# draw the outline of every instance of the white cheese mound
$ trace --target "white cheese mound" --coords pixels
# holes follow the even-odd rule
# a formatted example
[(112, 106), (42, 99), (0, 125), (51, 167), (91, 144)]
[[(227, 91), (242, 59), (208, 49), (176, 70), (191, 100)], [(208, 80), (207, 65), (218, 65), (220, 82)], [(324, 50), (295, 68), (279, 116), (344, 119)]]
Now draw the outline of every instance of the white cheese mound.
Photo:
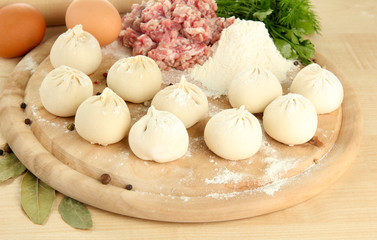
[(238, 73), (257, 67), (265, 68), (272, 72), (282, 83), (287, 79), (287, 72), (294, 66), (293, 61), (284, 59), (276, 48), (263, 22), (242, 20), (236, 19), (235, 23), (223, 30), (219, 41), (214, 46), (215, 50), (213, 56), (208, 59), (203, 65), (198, 65), (190, 70), (190, 77), (202, 83), (207, 90), (206, 93), (211, 97), (216, 97), (227, 94), (228, 88), (230, 83)]

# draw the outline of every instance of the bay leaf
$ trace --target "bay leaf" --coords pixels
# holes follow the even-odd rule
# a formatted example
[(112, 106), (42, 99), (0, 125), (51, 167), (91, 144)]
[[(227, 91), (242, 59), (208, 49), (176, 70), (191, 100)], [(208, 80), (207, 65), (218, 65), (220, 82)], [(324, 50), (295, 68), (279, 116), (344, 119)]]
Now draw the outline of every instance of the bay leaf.
[(52, 208), (53, 202), (55, 198), (55, 190), (40, 180), (30, 172), (28, 171), (24, 176), (22, 180), (21, 187), (21, 204), (24, 210), (33, 223), (41, 225), (44, 224), (50, 213)]
[(86, 206), (82, 203), (74, 199), (65, 196), (62, 200), (59, 206), (59, 212), (64, 221), (71, 226), (75, 228), (82, 229), (88, 229), (92, 228), (93, 225), (91, 215), (89, 211)]
[(13, 177), (16, 177), (22, 174), (26, 169), (26, 168), (18, 159), (14, 153), (10, 153), (12, 154), (6, 154), (0, 161), (0, 183)]

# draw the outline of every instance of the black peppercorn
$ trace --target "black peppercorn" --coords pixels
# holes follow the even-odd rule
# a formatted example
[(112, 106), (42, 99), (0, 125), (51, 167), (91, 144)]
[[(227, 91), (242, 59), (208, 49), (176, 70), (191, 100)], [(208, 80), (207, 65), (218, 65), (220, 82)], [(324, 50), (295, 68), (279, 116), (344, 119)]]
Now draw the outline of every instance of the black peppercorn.
[(0, 155), (1, 157), (4, 153), (4, 152), (1, 148), (0, 150)]
[(125, 189), (130, 190), (132, 190), (133, 186), (131, 184), (127, 184), (125, 187)]
[(24, 121), (25, 124), (27, 125), (31, 125), (32, 121), (28, 118), (27, 117)]
[(27, 107), (27, 104), (23, 102), (22, 102), (20, 106), (23, 110), (24, 109)]
[(296, 66), (300, 64), (299, 63), (298, 61), (294, 61), (294, 65)]

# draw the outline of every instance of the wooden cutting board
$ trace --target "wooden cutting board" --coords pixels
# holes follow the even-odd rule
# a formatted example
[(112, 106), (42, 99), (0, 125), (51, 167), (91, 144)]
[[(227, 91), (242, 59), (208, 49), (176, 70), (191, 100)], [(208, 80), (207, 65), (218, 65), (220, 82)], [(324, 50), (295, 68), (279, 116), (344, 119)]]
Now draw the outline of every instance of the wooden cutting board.
[[(156, 220), (180, 222), (200, 222), (230, 220), (260, 215), (288, 207), (308, 199), (321, 191), (336, 180), (345, 170), (356, 155), (361, 139), (361, 113), (358, 101), (353, 90), (338, 71), (322, 57), (318, 57), (318, 62), (325, 65), (341, 79), (345, 92), (345, 97), (342, 107), (332, 113), (319, 116), (319, 122), (316, 134), (320, 144), (308, 143), (293, 147), (280, 144), (264, 134), (263, 146), (259, 152), (249, 159), (238, 161), (228, 161), (218, 157), (206, 148), (203, 138), (203, 129), (208, 118), (220, 110), (230, 107), (226, 98), (218, 99), (210, 99), (209, 117), (190, 129), (190, 146), (186, 155), (177, 161), (161, 164), (138, 159), (130, 150), (126, 139), (116, 144), (105, 146), (91, 145), (80, 137), (75, 131), (70, 131), (66, 128), (75, 119), (57, 117), (48, 113), (41, 104), (38, 92), (39, 86), (45, 75), (53, 69), (47, 57), (54, 38), (29, 53), (19, 64), (9, 79), (0, 102), (1, 117), (1, 129), (13, 150), (30, 171), (57, 190), (82, 202), (110, 211), (130, 216)], [(91, 77), (95, 85), (94, 93), (99, 92), (105, 87), (106, 81), (103, 75), (118, 58), (125, 56), (112, 49), (105, 49), (103, 64)], [(146, 113), (147, 104), (128, 104), (134, 122)], [(165, 73), (164, 83), (179, 81), (179, 73)], [(99, 177), (105, 173), (110, 174), (112, 181), (107, 185), (100, 184)], [(29, 105), (24, 112), (19, 106), (23, 101)], [(24, 124), (24, 118), (30, 118), (32, 122), (31, 127)], [(128, 183), (134, 187), (131, 191), (124, 188)]]

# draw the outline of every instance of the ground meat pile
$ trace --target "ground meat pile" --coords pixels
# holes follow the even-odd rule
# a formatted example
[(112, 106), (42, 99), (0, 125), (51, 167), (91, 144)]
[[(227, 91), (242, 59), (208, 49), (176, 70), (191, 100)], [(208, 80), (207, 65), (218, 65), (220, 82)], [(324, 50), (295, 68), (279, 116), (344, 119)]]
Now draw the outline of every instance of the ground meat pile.
[(192, 67), (195, 63), (203, 64), (211, 54), (211, 50), (210, 46), (218, 40), (223, 29), (234, 23), (234, 17), (226, 19), (217, 17), (215, 13), (217, 6), (214, 0), (162, 0), (154, 1), (153, 0), (140, 4), (133, 4), (131, 12), (125, 15), (122, 19), (122, 30), (119, 37), (123, 45), (133, 49), (133, 55), (145, 55), (155, 60), (161, 70), (168, 70), (172, 67), (177, 69), (182, 70)]

